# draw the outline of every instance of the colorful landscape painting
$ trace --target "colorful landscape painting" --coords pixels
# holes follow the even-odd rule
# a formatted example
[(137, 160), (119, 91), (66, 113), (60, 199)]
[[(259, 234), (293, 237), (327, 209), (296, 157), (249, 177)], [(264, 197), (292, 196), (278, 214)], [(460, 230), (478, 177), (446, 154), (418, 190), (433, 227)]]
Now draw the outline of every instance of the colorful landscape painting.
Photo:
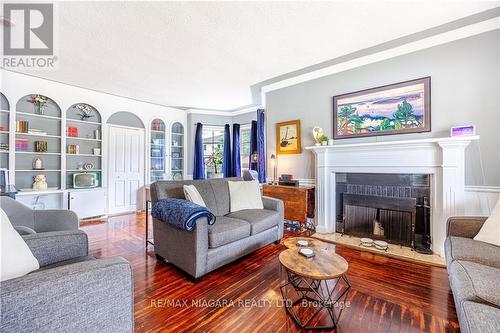
[(384, 135), (423, 132), (430, 131), (430, 77), (419, 79), (342, 95), (334, 97), (334, 139)]

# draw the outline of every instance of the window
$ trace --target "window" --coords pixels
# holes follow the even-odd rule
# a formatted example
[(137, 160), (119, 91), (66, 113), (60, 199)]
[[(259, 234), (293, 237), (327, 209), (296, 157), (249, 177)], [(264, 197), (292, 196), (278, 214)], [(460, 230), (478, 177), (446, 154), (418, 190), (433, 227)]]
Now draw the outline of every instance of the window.
[(205, 166), (206, 178), (218, 178), (222, 177), (223, 150), (224, 148), (224, 126), (207, 126), (203, 128), (203, 142), (204, 160)]
[(245, 170), (249, 169), (250, 147), (250, 142), (251, 126), (250, 124), (240, 125), (240, 148), (241, 166), (241, 170)]

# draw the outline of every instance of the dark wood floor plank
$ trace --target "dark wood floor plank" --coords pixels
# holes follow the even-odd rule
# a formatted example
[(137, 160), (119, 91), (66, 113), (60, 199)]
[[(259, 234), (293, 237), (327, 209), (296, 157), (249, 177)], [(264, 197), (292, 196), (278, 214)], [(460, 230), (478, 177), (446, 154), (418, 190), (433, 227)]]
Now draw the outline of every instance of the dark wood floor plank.
[[(302, 332), (286, 314), (281, 301), (280, 284), (284, 283), (286, 275), (279, 265), (278, 256), (286, 247), (272, 244), (209, 274), (194, 284), (184, 273), (167, 263), (156, 260), (152, 246), (144, 248), (145, 215), (140, 213), (110, 217), (106, 223), (92, 223), (81, 228), (89, 234), (90, 253), (97, 257), (122, 256), (131, 263), (134, 273), (134, 287), (135, 324), (137, 332), (283, 332)], [(336, 245), (335, 252), (345, 258), (349, 264), (348, 277), (352, 285), (348, 299), (350, 306), (343, 311), (338, 331), (343, 333), (356, 332), (460, 332), (446, 271), (442, 268), (412, 263)], [(178, 301), (178, 306), (166, 306), (167, 301)], [(232, 304), (225, 306), (218, 306), (224, 300)], [(253, 301), (262, 306), (249, 306)], [(320, 316), (317, 321), (321, 322), (326, 317)], [(189, 306), (183, 306), (184, 300)]]

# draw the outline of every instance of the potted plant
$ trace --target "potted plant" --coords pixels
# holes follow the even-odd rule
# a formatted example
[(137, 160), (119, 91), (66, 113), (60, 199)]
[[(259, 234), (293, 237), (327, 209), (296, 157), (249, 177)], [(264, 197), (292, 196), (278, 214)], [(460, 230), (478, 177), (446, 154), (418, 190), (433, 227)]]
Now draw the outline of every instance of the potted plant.
[(222, 177), (222, 173), (220, 173), (222, 168), (223, 160), (223, 155), (222, 150), (218, 147), (214, 147), (214, 149), (213, 154), (208, 157), (207, 158), (205, 162), (206, 166), (208, 167), (207, 170), (207, 178), (220, 178)]
[(320, 145), (328, 145), (328, 137), (326, 135), (322, 134), (322, 135), (318, 137), (318, 141), (322, 144)]

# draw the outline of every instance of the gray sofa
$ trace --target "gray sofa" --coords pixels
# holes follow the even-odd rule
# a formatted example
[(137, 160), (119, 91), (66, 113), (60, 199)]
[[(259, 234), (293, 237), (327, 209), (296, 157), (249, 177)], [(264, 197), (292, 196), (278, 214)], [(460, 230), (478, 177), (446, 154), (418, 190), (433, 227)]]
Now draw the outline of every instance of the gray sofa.
[(157, 257), (165, 259), (189, 274), (196, 279), (220, 267), (273, 242), (278, 242), (283, 236), (284, 212), (283, 201), (263, 196), (264, 209), (254, 210), (246, 210), (230, 213), (230, 204), (228, 180), (242, 181), (242, 178), (227, 178), (225, 179), (193, 180), (189, 181), (157, 181), (151, 185), (151, 198), (153, 204), (164, 198), (174, 198), (185, 199), (183, 191), (183, 185), (194, 185), (200, 193), (209, 209), (218, 217), (214, 225), (208, 225), (206, 217), (197, 220), (195, 230), (189, 231), (181, 230), (153, 218), (153, 223), (155, 251)]
[(495, 333), (500, 332), (500, 247), (490, 244), (473, 240), (481, 228), (486, 218), (482, 217), (453, 217), (448, 220), (447, 227), (447, 238), (445, 242), (445, 253), (447, 268), (461, 330), (465, 333)]

